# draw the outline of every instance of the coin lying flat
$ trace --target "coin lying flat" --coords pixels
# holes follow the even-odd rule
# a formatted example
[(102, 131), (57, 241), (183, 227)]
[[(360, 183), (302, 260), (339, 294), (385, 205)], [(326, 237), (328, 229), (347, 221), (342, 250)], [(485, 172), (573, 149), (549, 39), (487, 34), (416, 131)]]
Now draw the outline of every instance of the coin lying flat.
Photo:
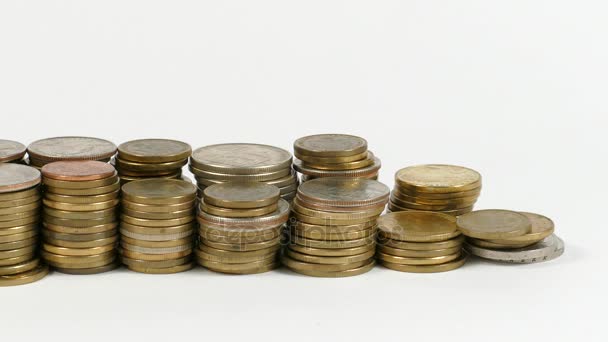
[(222, 144), (206, 146), (196, 150), (192, 153), (191, 164), (196, 168), (213, 172), (229, 174), (249, 174), (266, 173), (284, 169), (290, 167), (292, 159), (291, 155), (288, 151), (272, 146), (256, 144), (237, 143), (233, 144)]
[(18, 164), (1, 163), (0, 166), (0, 193), (4, 193), (15, 192), (28, 189), (40, 184), (41, 180), (41, 176), (39, 171), (32, 167)]
[(381, 235), (387, 238), (401, 241), (416, 242), (435, 242), (447, 240), (457, 237), (460, 233), (456, 224), (456, 218), (445, 214), (430, 212), (408, 211), (410, 212), (397, 212), (391, 213), (381, 216), (378, 220), (378, 228)]
[(367, 264), (350, 269), (341, 271), (324, 271), (316, 269), (311, 270), (309, 269), (297, 268), (293, 267), (293, 263), (286, 263), (291, 270), (298, 273), (309, 276), (330, 278), (334, 278), (347, 277), (359, 275), (369, 272), (376, 264), (374, 260), (372, 260)]
[(61, 268), (55, 267), (54, 269), (59, 272), (62, 273), (74, 275), (85, 275), (98, 274), (108, 272), (113, 270), (119, 267), (120, 265), (118, 262), (114, 261), (106, 265), (88, 268)]
[(119, 157), (124, 160), (145, 163), (161, 163), (182, 160), (190, 157), (192, 150), (189, 144), (180, 141), (165, 139), (140, 139), (126, 142), (118, 146)]
[(44, 166), (41, 170), (43, 177), (55, 180), (64, 181), (95, 181), (110, 177), (116, 174), (113, 166), (109, 164), (97, 161), (88, 161), (62, 161), (50, 163)]
[(99, 160), (108, 159), (116, 153), (117, 147), (112, 143), (106, 140), (88, 137), (58, 137), (54, 138), (48, 138), (34, 142), (28, 146), (28, 153), (31, 158), (48, 163), (49, 162), (63, 160)]
[(367, 149), (367, 141), (364, 139), (356, 136), (341, 134), (320, 134), (318, 135), (306, 136), (295, 141), (294, 146), (294, 150), (296, 154), (298, 154), (318, 157), (349, 156), (359, 154), (365, 152)]
[(368, 158), (368, 152), (367, 150), (361, 153), (348, 156), (341, 156), (321, 157), (317, 157), (299, 154), (296, 155), (298, 159), (305, 163), (318, 164), (335, 164), (348, 163), (363, 160)]
[(463, 246), (462, 245), (465, 240), (465, 238), (462, 234), (454, 238), (442, 241), (434, 242), (409, 242), (383, 238), (381, 235), (378, 239), (378, 244), (381, 246), (385, 246), (393, 248), (414, 251), (429, 251), (446, 249)]
[(293, 270), (299, 270), (311, 272), (319, 271), (322, 272), (340, 272), (347, 271), (354, 268), (358, 268), (363, 266), (369, 264), (370, 260), (366, 260), (348, 263), (349, 264), (318, 264), (303, 262), (292, 258), (288, 255), (284, 255), (281, 259), (282, 263), (287, 267)]
[(359, 178), (376, 177), (378, 172), (381, 167), (381, 162), (379, 158), (374, 157), (372, 164), (358, 169), (342, 170), (323, 170), (309, 167), (304, 163), (300, 160), (294, 160), (293, 165), (294, 169), (303, 174), (310, 177), (340, 177)]
[(452, 261), (440, 264), (430, 265), (419, 265), (399, 264), (387, 262), (381, 262), (380, 264), (389, 269), (390, 269), (402, 272), (417, 273), (434, 273), (450, 271), (461, 267), (465, 263), (467, 259), (467, 253), (462, 253), (459, 258)]
[(374, 164), (375, 160), (374, 154), (369, 150), (365, 159), (350, 162), (326, 164), (305, 162), (303, 160), (301, 166), (304, 168), (310, 168), (319, 170), (336, 171), (353, 170), (368, 167)]
[(502, 210), (479, 210), (457, 217), (457, 224), (465, 236), (482, 239), (507, 239), (526, 234), (531, 231), (531, 223), (527, 216), (517, 212)]
[(447, 193), (471, 190), (481, 186), (481, 175), (474, 170), (459, 166), (449, 165), (430, 164), (408, 167), (400, 170), (396, 173), (395, 180), (401, 187), (409, 189), (419, 192), (440, 193)]
[(43, 278), (48, 274), (49, 270), (48, 266), (44, 265), (39, 265), (38, 267), (32, 270), (22, 273), (12, 275), (0, 276), (0, 286), (13, 286), (22, 285), (35, 282)]
[(465, 248), (472, 254), (483, 258), (501, 262), (514, 263), (531, 263), (547, 261), (554, 259), (562, 255), (564, 251), (564, 242), (554, 234), (553, 234), (540, 242), (530, 246), (518, 249), (502, 250), (497, 250), (475, 246), (470, 244), (465, 244)]
[(6, 140), (0, 139), (0, 162), (2, 163), (6, 162), (10, 162), (22, 159), (26, 153), (26, 149), (25, 145), (15, 141)]
[(181, 180), (161, 179), (147, 179), (128, 183), (122, 187), (122, 194), (124, 199), (132, 202), (144, 204), (173, 204), (193, 201), (196, 196), (196, 187), (192, 184)]
[(216, 184), (208, 187), (203, 191), (205, 203), (220, 207), (236, 209), (245, 209), (266, 207), (277, 202), (280, 196), (280, 190), (276, 186), (255, 182), (230, 182), (232, 183)]
[(387, 201), (389, 196), (390, 190), (387, 186), (377, 181), (365, 179), (327, 178), (321, 178), (309, 181), (301, 185), (298, 189), (298, 196), (305, 201), (315, 202), (330, 205), (348, 206), (369, 205), (381, 203)]

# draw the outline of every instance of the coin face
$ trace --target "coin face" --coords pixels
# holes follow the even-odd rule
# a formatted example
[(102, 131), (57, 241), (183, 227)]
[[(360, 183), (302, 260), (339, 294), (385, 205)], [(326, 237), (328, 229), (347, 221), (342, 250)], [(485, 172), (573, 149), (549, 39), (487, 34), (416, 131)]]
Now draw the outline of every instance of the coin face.
[(196, 195), (196, 186), (190, 183), (181, 180), (163, 179), (148, 179), (144, 180), (134, 181), (123, 186), (122, 189), (123, 197), (128, 200), (131, 200), (138, 203), (153, 204), (157, 202), (164, 203), (164, 199), (183, 199), (183, 201), (191, 201)]
[(396, 173), (395, 180), (400, 186), (416, 191), (435, 193), (447, 193), (471, 190), (481, 186), (481, 175), (476, 171), (464, 167), (449, 165), (430, 164), (408, 167), (400, 170)]
[(235, 143), (233, 144), (224, 144), (212, 145), (200, 148), (194, 151), (191, 158), (191, 162), (194, 167), (207, 171), (228, 174), (250, 174), (267, 173), (291, 167), (292, 157), (288, 151), (275, 147), (267, 145), (242, 143)]
[(367, 149), (367, 141), (364, 139), (356, 136), (341, 134), (321, 134), (303, 137), (295, 141), (294, 146), (294, 151), (299, 154), (318, 157), (349, 156), (359, 154), (365, 152)]
[(0, 162), (4, 162), (17, 160), (23, 158), (26, 152), (26, 146), (18, 142), (8, 140), (4, 140), (0, 139)]
[(216, 206), (228, 208), (258, 208), (268, 206), (278, 201), (280, 194), (280, 190), (275, 186), (257, 182), (228, 182), (230, 183), (216, 184), (208, 187), (203, 191), (205, 202)]
[(0, 165), (0, 193), (14, 192), (27, 189), (33, 187), (41, 182), (40, 172), (36, 168), (18, 164), (8, 164), (4, 163)]
[(301, 185), (298, 189), (298, 196), (301, 196), (304, 200), (313, 201), (336, 205), (363, 205), (388, 201), (390, 190), (387, 186), (375, 180), (343, 178), (332, 178), (330, 177), (311, 180)]
[(98, 160), (110, 158), (116, 153), (117, 148), (112, 142), (101, 139), (89, 137), (56, 137), (36, 141), (28, 146), (28, 152), (32, 158), (48, 162), (62, 160)]
[(530, 232), (531, 226), (530, 220), (524, 215), (517, 212), (505, 210), (479, 210), (457, 217), (457, 224), (459, 228), (466, 236), (482, 239), (506, 239), (513, 237), (520, 236)]
[(159, 163), (180, 160), (190, 157), (192, 150), (189, 144), (180, 141), (165, 139), (142, 139), (140, 140), (135, 140), (123, 143), (118, 148), (119, 157), (122, 159), (136, 162), (151, 163)]
[(57, 180), (72, 181), (91, 181), (98, 180), (110, 177), (115, 174), (115, 170), (113, 166), (104, 162), (94, 161), (60, 161), (47, 164), (42, 168), (42, 174), (45, 178), (49, 178)]
[(460, 235), (456, 222), (455, 217), (445, 214), (432, 212), (414, 211), (408, 211), (404, 212), (395, 212), (380, 216), (377, 221), (379, 230), (383, 236), (389, 238), (401, 241), (420, 242), (431, 242), (442, 241), (450, 239)]

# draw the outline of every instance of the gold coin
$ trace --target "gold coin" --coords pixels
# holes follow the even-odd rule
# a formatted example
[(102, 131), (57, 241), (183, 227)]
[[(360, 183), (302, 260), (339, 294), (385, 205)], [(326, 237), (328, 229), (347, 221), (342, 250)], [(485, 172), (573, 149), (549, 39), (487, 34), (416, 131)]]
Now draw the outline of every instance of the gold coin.
[(281, 246), (277, 244), (267, 248), (257, 250), (247, 251), (231, 251), (214, 248), (209, 246), (205, 245), (203, 241), (195, 252), (199, 253), (199, 251), (212, 255), (219, 257), (232, 258), (243, 260), (246, 259), (258, 257), (264, 257), (273, 254), (275, 254), (281, 250)]
[(126, 142), (118, 146), (118, 157), (123, 160), (145, 163), (161, 163), (181, 160), (189, 158), (192, 153), (192, 150), (189, 144), (177, 140), (161, 139), (141, 139)]
[(39, 259), (36, 258), (25, 262), (13, 265), (4, 266), (0, 266), (0, 276), (12, 275), (30, 271), (31, 270), (36, 268), (40, 264)]
[(281, 198), (278, 203), (278, 209), (271, 214), (259, 217), (245, 218), (229, 218), (213, 215), (203, 212), (199, 212), (198, 220), (203, 224), (216, 227), (219, 226), (234, 228), (252, 228), (275, 227), (284, 223), (288, 220), (290, 212), (290, 204)]
[(204, 202), (200, 202), (200, 210), (201, 210), (209, 214), (223, 217), (238, 218), (256, 217), (263, 216), (270, 214), (274, 212), (278, 209), (278, 205), (276, 202), (268, 206), (259, 208), (241, 209), (232, 209), (219, 207), (208, 204)]
[(450, 193), (470, 190), (481, 187), (481, 175), (477, 172), (471, 169), (459, 166), (449, 165), (430, 164), (428, 165), (422, 165), (407, 167), (396, 172), (395, 181), (401, 188), (409, 189), (414, 192), (431, 193)]
[(308, 167), (299, 159), (294, 160), (293, 168), (307, 177), (303, 178), (302, 181), (305, 182), (318, 177), (323, 178), (331, 177), (348, 178), (361, 178), (376, 179), (378, 171), (381, 167), (381, 162), (379, 158), (375, 157), (372, 164), (366, 167), (349, 170), (324, 170)]
[(317, 135), (313, 135), (300, 138), (294, 142), (294, 150), (296, 154), (317, 157), (327, 157), (350, 156), (360, 154), (367, 151), (367, 141), (360, 137), (342, 134), (321, 134)]
[[(136, 180), (139, 180), (147, 178), (154, 178), (158, 177), (163, 178), (169, 178), (171, 177), (176, 178), (182, 175), (182, 169), (180, 166), (179, 168), (167, 169), (162, 169), (146, 171), (137, 171), (120, 168), (117, 170), (122, 181), (124, 177), (131, 178), (136, 178)], [(187, 163), (187, 160), (182, 162)]]
[(45, 206), (44, 211), (45, 216), (50, 216), (62, 219), (75, 220), (90, 220), (108, 218), (116, 218), (117, 208), (114, 207), (107, 209), (92, 211), (86, 211), (80, 212), (60, 210), (54, 209)]
[(195, 222), (190, 222), (182, 225), (162, 227), (148, 227), (130, 224), (126, 222), (121, 222), (120, 226), (122, 231), (127, 231), (131, 233), (147, 235), (155, 235), (159, 237), (185, 233), (192, 234), (196, 226)]
[(450, 255), (446, 255), (434, 257), (406, 257), (390, 255), (382, 252), (377, 252), (377, 258), (381, 261), (395, 264), (418, 265), (433, 265), (446, 263), (455, 260), (459, 258), (461, 253), (459, 250), (458, 252)]
[(46, 192), (45, 194), (45, 198), (50, 201), (71, 204), (84, 204), (99, 203), (114, 200), (119, 198), (119, 190), (105, 194), (99, 195), (84, 196), (62, 195)]
[(0, 243), (0, 251), (5, 251), (24, 248), (36, 243), (37, 241), (37, 236), (34, 236), (29, 238), (17, 241), (2, 243)]
[(554, 231), (554, 225), (553, 221), (545, 216), (533, 213), (525, 212), (519, 212), (530, 220), (531, 224), (530, 230), (527, 234), (503, 240), (500, 239), (488, 241), (498, 244), (509, 245), (509, 244), (514, 245), (531, 244), (536, 243), (551, 235)]
[(123, 249), (122, 254), (123, 256), (128, 258), (146, 261), (159, 261), (176, 259), (181, 258), (188, 256), (192, 254), (192, 249), (187, 250), (173, 253), (163, 254), (149, 254), (141, 253)]
[(380, 217), (377, 221), (380, 236), (395, 240), (413, 242), (438, 242), (454, 238), (460, 234), (454, 217), (440, 213), (416, 211), (410, 211), (406, 212), (396, 212), (387, 214)]
[(17, 248), (8, 250), (0, 250), (0, 258), (1, 260), (19, 257), (25, 255), (33, 254), (36, 250), (37, 246), (34, 242), (33, 244), (21, 248)]
[(369, 272), (376, 264), (373, 259), (366, 264), (362, 266), (355, 267), (347, 270), (339, 271), (324, 271), (317, 269), (308, 270), (310, 269), (293, 268), (289, 268), (293, 271), (304, 275), (318, 277), (332, 278), (347, 277), (359, 275)]
[(35, 282), (41, 279), (48, 274), (49, 270), (48, 266), (44, 265), (39, 265), (38, 267), (30, 271), (18, 274), (5, 276), (0, 276), (0, 286), (13, 286), (22, 285)]
[(19, 264), (25, 262), (34, 258), (35, 257), (35, 253), (30, 253), (23, 255), (9, 258), (5, 259), (0, 259), (0, 266), (6, 266)]
[(340, 157), (341, 156), (323, 157), (315, 157), (296, 153), (296, 157), (302, 161), (306, 163), (315, 164), (339, 164), (353, 162), (363, 160), (368, 157), (368, 152), (364, 150), (364, 152), (350, 156), (346, 156)]
[(89, 181), (71, 181), (57, 180), (45, 177), (43, 180), (44, 185), (48, 187), (66, 189), (75, 190), (79, 190), (97, 188), (103, 187), (110, 186), (118, 182), (118, 177), (115, 171), (113, 176), (102, 179)]
[(76, 275), (87, 275), (104, 273), (115, 269), (119, 267), (120, 265), (118, 262), (114, 261), (106, 265), (96, 267), (86, 268), (61, 268), (55, 267), (55, 271), (62, 273)]
[(127, 244), (135, 246), (153, 248), (159, 248), (176, 247), (186, 245), (193, 245), (193, 241), (192, 237), (189, 237), (172, 240), (164, 241), (150, 241), (134, 239), (123, 235), (121, 238), (121, 242), (127, 243)]
[(122, 207), (122, 213), (133, 218), (143, 219), (148, 220), (170, 220), (184, 218), (191, 218), (190, 221), (194, 220), (194, 215), (195, 211), (194, 207), (188, 208), (189, 209), (173, 212), (144, 212), (138, 211)]
[(32, 216), (38, 217), (40, 212), (40, 208), (38, 206), (37, 208), (30, 210), (27, 211), (10, 214), (2, 215), (0, 217), (0, 222), (11, 222), (16, 221), (30, 217), (34, 217)]
[(356, 232), (374, 227), (376, 227), (376, 220), (359, 224), (349, 225), (334, 225), (330, 226), (322, 225), (313, 225), (298, 221), (290, 222), (290, 226), (294, 229), (301, 232), (323, 232), (329, 234), (338, 234), (352, 232)]
[(0, 193), (11, 193), (29, 189), (41, 183), (41, 175), (39, 171), (32, 167), (16, 164), (4, 163), (0, 163)]
[(415, 250), (420, 251), (433, 250), (437, 250), (450, 248), (462, 246), (465, 239), (464, 235), (460, 235), (456, 237), (448, 240), (436, 242), (410, 242), (388, 239), (386, 239), (380, 236), (378, 238), (378, 244), (381, 246), (386, 246), (399, 249)]
[(282, 263), (287, 267), (291, 269), (314, 271), (332, 272), (347, 271), (347, 270), (363, 266), (369, 264), (370, 260), (368, 259), (356, 262), (345, 264), (324, 264), (310, 263), (301, 261), (291, 258), (287, 255), (283, 255), (281, 259)]
[(417, 192), (410, 189), (402, 188), (397, 184), (393, 190), (393, 194), (397, 197), (406, 199), (409, 197), (413, 197), (419, 200), (437, 201), (440, 200), (458, 200), (464, 198), (480, 197), (479, 196), (481, 192), (481, 187), (476, 188), (471, 190), (456, 192), (448, 193), (427, 193)]
[(248, 174), (244, 175), (238, 174), (226, 174), (214, 172), (207, 171), (196, 168), (192, 165), (188, 168), (195, 176), (196, 179), (211, 179), (224, 181), (229, 182), (262, 182), (274, 180), (288, 176), (292, 173), (291, 169), (287, 168), (276, 171), (256, 174)]
[(43, 249), (41, 251), (41, 255), (49, 264), (53, 265), (52, 262), (75, 265), (80, 264), (84, 264), (96, 262), (106, 261), (107, 264), (112, 261), (116, 256), (116, 252), (112, 251), (94, 255), (76, 256), (71, 256), (61, 255), (49, 252)]
[(28, 231), (11, 235), (0, 235), (0, 243), (6, 243), (15, 242), (27, 239), (34, 237), (38, 235), (38, 231), (36, 230), (32, 230)]
[[(268, 208), (276, 204), (280, 195), (280, 190), (275, 186), (257, 182), (229, 182), (231, 183), (217, 184), (207, 187), (204, 191), (204, 203), (210, 206), (231, 209), (251, 209)], [(267, 214), (273, 211), (263, 211)], [(260, 215), (251, 215), (255, 217)]]
[(79, 241), (61, 240), (49, 238), (45, 238), (44, 241), (49, 244), (65, 248), (72, 248), (87, 249), (91, 248), (104, 247), (110, 245), (115, 246), (118, 239), (118, 235), (114, 235), (110, 237), (87, 241)]
[(221, 243), (236, 244), (244, 244), (264, 242), (270, 240), (274, 240), (281, 235), (281, 231), (270, 231), (269, 234), (263, 235), (245, 236), (247, 235), (219, 235), (211, 234), (204, 232), (200, 232), (200, 236), (203, 240)]
[(43, 202), (45, 206), (54, 209), (65, 211), (70, 211), (83, 212), (104, 210), (117, 207), (116, 206), (120, 203), (119, 199), (110, 200), (105, 202), (92, 203), (84, 204), (73, 204), (51, 201), (44, 198)]
[(115, 243), (97, 247), (81, 248), (72, 248), (60, 247), (44, 243), (43, 242), (42, 246), (43, 250), (56, 254), (68, 256), (83, 256), (100, 254), (104, 253), (109, 252), (115, 249)]
[(201, 242), (210, 247), (223, 250), (230, 251), (243, 252), (259, 250), (269, 248), (276, 245), (280, 244), (280, 237), (274, 238), (276, 239), (261, 242), (249, 243), (245, 244), (223, 243), (206, 240), (204, 240)]
[(57, 240), (69, 241), (80, 242), (87, 242), (99, 240), (116, 236), (117, 232), (116, 229), (113, 229), (97, 233), (83, 234), (72, 234), (60, 233), (43, 229), (42, 232), (45, 238)]
[(297, 198), (293, 200), (292, 210), (293, 210), (303, 215), (320, 218), (328, 218), (342, 220), (346, 220), (366, 218), (377, 217), (384, 211), (385, 207), (384, 205), (376, 206), (366, 210), (354, 211), (337, 212), (329, 210), (317, 209), (312, 209), (305, 206), (301, 200), (300, 202)]
[(185, 264), (181, 265), (163, 268), (159, 268), (141, 267), (133, 265), (127, 265), (127, 268), (132, 271), (148, 274), (172, 274), (187, 271), (193, 268), (194, 264), (193, 261)]
[(40, 186), (36, 186), (26, 190), (4, 193), (0, 193), (0, 201), (2, 202), (13, 201), (40, 195)]
[(26, 225), (35, 224), (39, 222), (40, 220), (40, 215), (35, 214), (35, 215), (24, 217), (18, 219), (7, 221), (0, 221), (0, 229), (2, 229), (18, 227)]
[(172, 219), (145, 219), (137, 218), (123, 214), (121, 217), (121, 221), (129, 224), (134, 225), (146, 227), (157, 227), (155, 228), (164, 227), (168, 227), (184, 225), (194, 221), (195, 217), (193, 215)]
[(388, 199), (390, 191), (386, 185), (376, 181), (364, 179), (330, 178), (322, 178), (309, 181), (301, 185), (298, 189), (298, 197), (308, 202), (319, 203), (338, 206), (350, 206), (371, 205), (385, 203)]
[(122, 256), (121, 259), (122, 263), (128, 266), (133, 266), (143, 268), (167, 268), (182, 265), (190, 262), (192, 258), (189, 256), (184, 257), (175, 259), (171, 259), (158, 261), (146, 261), (128, 258), (129, 257)]
[(240, 237), (244, 238), (262, 236), (275, 236), (280, 234), (283, 229), (283, 224), (276, 226), (272, 227), (256, 228), (241, 228), (219, 227), (209, 226), (201, 224), (199, 228), (199, 234), (203, 237), (208, 234), (211, 235), (216, 235), (232, 237)]
[(192, 184), (181, 180), (161, 179), (147, 179), (128, 183), (122, 187), (122, 193), (123, 199), (132, 202), (144, 204), (178, 204), (193, 201), (196, 197), (196, 187)]
[(356, 255), (368, 252), (371, 250), (375, 251), (376, 247), (374, 244), (358, 247), (338, 249), (326, 249), (306, 247), (295, 244), (290, 244), (288, 248), (298, 253), (316, 256), (329, 256), (327, 257), (336, 256), (334, 257), (351, 256)]
[(472, 238), (468, 238), (467, 241), (476, 246), (484, 248), (497, 249), (514, 249), (527, 247), (535, 244), (535, 242), (520, 243), (516, 243), (510, 242), (512, 243), (505, 244), (493, 242), (497, 240), (485, 240)]
[(375, 253), (375, 250), (370, 250), (364, 253), (355, 255), (345, 256), (318, 256), (303, 254), (290, 249), (286, 249), (286, 255), (290, 258), (299, 261), (308, 263), (321, 264), (348, 264), (355, 263), (368, 260), (374, 257)]
[(49, 186), (45, 186), (46, 193), (50, 193), (59, 195), (74, 196), (90, 196), (101, 195), (115, 192), (120, 189), (120, 181), (116, 181), (116, 182), (110, 185), (93, 188), (81, 189), (72, 189), (53, 187)]
[(349, 240), (337, 241), (327, 241), (308, 239), (297, 236), (291, 236), (291, 242), (299, 245), (305, 247), (317, 248), (326, 249), (340, 249), (358, 247), (370, 245), (375, 245), (375, 236), (365, 237), (365, 238)]
[(417, 210), (430, 211), (458, 210), (459, 210), (473, 206), (476, 202), (476, 200), (469, 202), (465, 202), (449, 204), (439, 205), (433, 205), (414, 203), (404, 201), (395, 197), (391, 197), (390, 200), (391, 203), (400, 207), (405, 208)]
[[(473, 208), (473, 206), (469, 207), (467, 207), (459, 209), (453, 210), (438, 210), (433, 212), (435, 212), (442, 213), (453, 216), (458, 216), (471, 212)], [(388, 208), (391, 212), (408, 211), (422, 211), (420, 210), (415, 209), (399, 206), (393, 202), (389, 202), (388, 207)]]
[(196, 201), (191, 201), (183, 203), (178, 204), (162, 205), (149, 205), (136, 203), (123, 200), (122, 203), (122, 208), (124, 208), (140, 212), (158, 213), (162, 213), (177, 212), (189, 209), (194, 209)]
[(294, 207), (293, 215), (297, 220), (308, 224), (315, 225), (320, 225), (335, 226), (346, 225), (367, 224), (376, 220), (376, 217), (367, 217), (355, 219), (344, 219), (326, 218), (322, 218), (304, 215), (295, 210)]
[(531, 222), (528, 217), (520, 213), (506, 210), (480, 210), (457, 217), (457, 225), (464, 235), (480, 239), (510, 239), (517, 236), (521, 236), (531, 231)]
[(190, 240), (184, 245), (172, 247), (143, 247), (130, 244), (124, 241), (120, 243), (123, 250), (124, 251), (128, 250), (133, 252), (152, 255), (163, 255), (182, 252), (187, 251), (192, 251), (194, 244), (192, 240)]
[(479, 194), (472, 196), (455, 198), (441, 199), (428, 199), (420, 196), (414, 195), (407, 195), (397, 191), (393, 190), (391, 194), (391, 201), (397, 204), (404, 203), (411, 203), (423, 205), (437, 206), (446, 205), (450, 205), (471, 206), (478, 200)]
[(3, 210), (9, 208), (21, 207), (22, 206), (34, 203), (40, 203), (41, 195), (38, 193), (33, 196), (17, 199), (4, 201), (0, 201), (0, 210)]
[(15, 227), (5, 228), (0, 228), (0, 240), (3, 236), (7, 236), (24, 233), (32, 231), (37, 231), (38, 229), (38, 225), (37, 223), (35, 224), (29, 224)]
[(112, 222), (112, 223), (97, 225), (98, 226), (80, 227), (66, 227), (47, 223), (43, 223), (43, 226), (48, 230), (56, 233), (73, 234), (79, 235), (84, 234), (91, 234), (102, 233), (110, 231), (116, 231), (118, 226), (118, 222)]
[(364, 230), (360, 231), (349, 232), (334, 234), (329, 234), (324, 232), (304, 231), (299, 231), (295, 229), (292, 229), (292, 234), (305, 238), (309, 239), (329, 241), (344, 240), (350, 240), (363, 238), (371, 236), (375, 236), (378, 229), (374, 228)]
[(374, 154), (368, 150), (366, 159), (356, 161), (334, 164), (330, 164), (310, 163), (303, 160), (301, 164), (303, 168), (309, 168), (321, 170), (337, 171), (344, 170), (353, 170), (368, 167), (374, 164)]
[(47, 261), (47, 263), (55, 269), (61, 272), (66, 273), (72, 273), (77, 271), (75, 270), (85, 270), (98, 269), (108, 265), (117, 263), (117, 255), (115, 255), (106, 259), (102, 259), (88, 262), (78, 262), (80, 263), (65, 262)]
[(435, 273), (449, 271), (459, 268), (465, 263), (467, 258), (467, 254), (463, 252), (460, 257), (452, 261), (446, 263), (433, 265), (417, 265), (399, 264), (382, 261), (380, 261), (380, 264), (389, 269), (390, 269), (402, 272), (417, 273)]
[(143, 163), (124, 160), (120, 158), (115, 158), (116, 167), (120, 170), (125, 170), (147, 172), (152, 172), (170, 170), (180, 169), (188, 163), (188, 159), (184, 159), (173, 161), (158, 163)]
[(291, 153), (283, 149), (272, 146), (258, 144), (236, 143), (231, 144), (221, 144), (206, 146), (198, 149), (193, 152), (191, 158), (191, 166), (203, 170), (214, 172), (227, 174), (242, 175), (268, 173), (290, 168), (292, 161)]
[(455, 247), (446, 249), (432, 250), (411, 250), (394, 248), (387, 246), (379, 246), (378, 249), (382, 253), (395, 256), (417, 258), (425, 258), (438, 257), (455, 254), (461, 251), (462, 247), (460, 246)]
[(271, 263), (276, 261), (278, 256), (278, 251), (265, 255), (251, 256), (244, 257), (238, 253), (247, 253), (245, 252), (232, 252), (232, 255), (228, 255), (220, 256), (204, 252), (198, 248), (195, 252), (198, 260), (204, 261), (215, 262), (225, 264), (247, 264), (259, 262), (264, 264)]
[(254, 262), (242, 264), (227, 264), (215, 262), (199, 259), (196, 261), (202, 266), (212, 271), (223, 273), (232, 274), (254, 274), (267, 272), (276, 268), (280, 265), (279, 262), (274, 261), (269, 263), (259, 262)]

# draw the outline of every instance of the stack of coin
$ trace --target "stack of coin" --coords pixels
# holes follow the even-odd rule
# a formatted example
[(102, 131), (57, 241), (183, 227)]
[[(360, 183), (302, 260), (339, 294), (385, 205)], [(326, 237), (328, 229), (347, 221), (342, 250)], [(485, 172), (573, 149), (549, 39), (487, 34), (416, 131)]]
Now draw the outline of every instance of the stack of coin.
[(343, 177), (377, 179), (379, 170), (381, 166), (381, 162), (372, 152), (367, 150), (367, 141), (362, 138), (350, 135), (338, 134), (323, 134), (303, 137), (295, 141), (294, 146), (295, 155), (297, 159), (294, 162), (294, 167), (298, 172), (302, 173), (302, 182), (316, 178), (327, 177)]
[(75, 274), (96, 274), (112, 270), (118, 266), (117, 258), (119, 190), (120, 186), (116, 170), (112, 165), (98, 161), (61, 161), (47, 164), (42, 168), (43, 183), (45, 187), (44, 198), (43, 238), (42, 255), (49, 265), (62, 273)]
[(290, 225), (290, 243), (284, 253), (282, 261), (290, 269), (301, 274), (320, 277), (344, 277), (362, 274), (372, 269), (375, 264), (374, 258), (376, 247), (377, 218), (383, 212), (389, 197), (389, 188), (380, 182), (368, 179), (331, 177), (312, 180), (301, 185), (293, 204), (293, 220)]
[(190, 145), (180, 141), (164, 139), (141, 139), (123, 143), (118, 148), (118, 153), (116, 157), (113, 161), (123, 184), (131, 181), (149, 178), (156, 178), (179, 179), (182, 175), (182, 167), (187, 164), (192, 151)]
[(196, 187), (191, 183), (182, 180), (166, 179), (147, 179), (130, 182), (122, 187), (122, 211), (120, 229), (122, 262), (131, 270), (142, 273), (155, 274), (166, 274), (182, 272), (191, 269), (193, 265), (192, 254), (194, 246), (195, 230)]
[(298, 179), (292, 168), (292, 156), (288, 151), (272, 146), (256, 144), (237, 143), (233, 144), (226, 144), (212, 145), (200, 148), (194, 151), (190, 160), (190, 170), (195, 176), (199, 189), (199, 197), (202, 197), (202, 192), (207, 186), (233, 181), (256, 181), (279, 187), (282, 199), (290, 201), (294, 198), (298, 183)]
[(445, 213), (456, 216), (471, 212), (480, 194), (481, 186), (481, 175), (475, 171), (461, 166), (431, 164), (408, 167), (397, 171), (395, 178), (395, 186), (392, 193), (389, 207), (389, 211), (429, 211)]
[(554, 234), (554, 222), (543, 215), (525, 212), (517, 212), (505, 210), (480, 210), (460, 216), (457, 221), (458, 226), (467, 238), (466, 249), (472, 254), (484, 258), (496, 261), (515, 263), (528, 263), (551, 260), (561, 255), (564, 250), (564, 242)]
[(4, 140), (0, 139), (0, 163), (18, 163), (25, 164), (26, 160), (25, 156), (27, 148), (22, 144), (18, 142), (8, 140)]
[(48, 273), (48, 267), (42, 264), (37, 256), (38, 226), (40, 218), (41, 197), (39, 185), (41, 181), (40, 172), (33, 168), (24, 165), (12, 164), (0, 164), (0, 286), (7, 286), (25, 284), (41, 279)]
[(278, 256), (280, 252), (282, 231), (289, 216), (289, 206), (288, 202), (280, 198), (280, 192), (277, 187), (258, 182), (231, 182), (209, 186), (203, 192), (203, 201), (201, 202), (198, 220), (200, 224), (200, 244), (197, 253), (198, 263), (203, 266), (213, 271), (232, 274), (250, 274), (266, 272), (279, 266)]
[(35, 167), (40, 168), (49, 163), (58, 161), (95, 160), (109, 162), (116, 152), (117, 148), (112, 142), (101, 139), (89, 137), (56, 137), (36, 141), (30, 144), (27, 149), (30, 165)]
[(466, 254), (462, 252), (462, 246), (464, 239), (456, 224), (456, 217), (442, 213), (418, 211), (407, 211), (390, 213), (382, 216), (378, 219), (378, 251), (377, 256), (378, 262), (387, 268), (403, 272), (424, 273), (444, 272), (458, 268), (466, 262)]

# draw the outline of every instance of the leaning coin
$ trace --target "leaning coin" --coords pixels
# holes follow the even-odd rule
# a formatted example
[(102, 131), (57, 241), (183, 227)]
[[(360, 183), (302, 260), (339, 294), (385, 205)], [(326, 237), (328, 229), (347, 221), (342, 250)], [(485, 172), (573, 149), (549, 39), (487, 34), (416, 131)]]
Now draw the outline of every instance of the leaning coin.
[(0, 276), (0, 286), (11, 286), (22, 285), (35, 282), (43, 278), (48, 274), (49, 270), (48, 266), (44, 265), (39, 265), (38, 267), (30, 271), (18, 274), (6, 276)]

